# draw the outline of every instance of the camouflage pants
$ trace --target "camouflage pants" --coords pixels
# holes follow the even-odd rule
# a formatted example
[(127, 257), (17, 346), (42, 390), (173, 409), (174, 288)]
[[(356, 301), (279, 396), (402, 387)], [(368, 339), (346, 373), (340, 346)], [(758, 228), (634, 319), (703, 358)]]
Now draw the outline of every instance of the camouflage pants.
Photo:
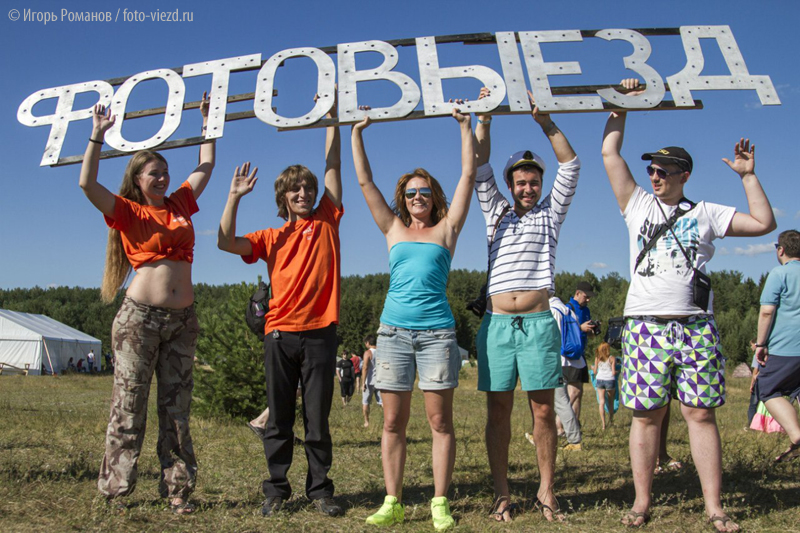
[(193, 385), (193, 362), (199, 326), (193, 305), (179, 311), (140, 304), (129, 298), (125, 298), (112, 326), (112, 343), (116, 359), (110, 417), (106, 437), (105, 452), (100, 469), (98, 487), (102, 494), (110, 498), (130, 494), (136, 488), (137, 466), (145, 433), (150, 384), (154, 371), (157, 377), (157, 409), (159, 421), (157, 452), (161, 467), (161, 475), (159, 489), (162, 497), (187, 497), (194, 489), (197, 465), (189, 430), (189, 419)]

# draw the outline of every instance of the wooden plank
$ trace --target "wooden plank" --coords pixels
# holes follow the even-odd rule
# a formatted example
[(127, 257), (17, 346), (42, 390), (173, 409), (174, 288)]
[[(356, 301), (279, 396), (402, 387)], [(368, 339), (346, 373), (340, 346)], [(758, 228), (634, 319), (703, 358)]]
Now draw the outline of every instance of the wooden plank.
[[(674, 101), (662, 101), (658, 106), (649, 108), (623, 108), (607, 102), (603, 102), (603, 108), (594, 110), (571, 110), (553, 111), (552, 114), (603, 112), (618, 110), (633, 111), (689, 110), (703, 109), (703, 104), (701, 100), (695, 100), (695, 106), (676, 106)], [(309, 129), (326, 127), (331, 126), (345, 126), (352, 125), (352, 122), (346, 123), (340, 123), (335, 119), (322, 119), (314, 124), (291, 128), (277, 127), (277, 131), (287, 131), (301, 129)], [(428, 119), (445, 117), (450, 115), (446, 115), (426, 116), (423, 110), (415, 110), (406, 116), (401, 118), (383, 119), (374, 119), (374, 123), (398, 121), (416, 119)], [(491, 115), (518, 115), (531, 114), (527, 111), (511, 111), (509, 105), (500, 105), (491, 112)]]
[[(605, 102), (603, 109), (593, 110), (557, 111), (552, 114), (602, 112), (622, 109), (629, 111), (693, 110), (703, 109), (703, 101), (695, 100), (695, 106), (677, 107), (673, 101), (662, 101), (658, 106), (651, 108), (624, 108)], [(166, 142), (151, 149), (159, 151), (198, 145), (208, 142), (204, 136), (198, 136)], [(302, 129), (312, 129), (333, 126), (347, 126), (353, 123), (341, 123), (336, 119), (322, 119), (313, 124), (294, 128), (277, 128), (278, 131), (292, 131)], [(447, 115), (426, 116), (423, 110), (417, 110), (402, 118), (375, 120), (376, 123), (418, 119), (442, 118)], [(51, 167), (58, 167), (81, 163), (83, 159), (83, 154), (61, 158)], [(503, 104), (492, 111), (491, 115), (515, 115), (530, 114), (525, 111), (511, 111), (509, 106)], [(133, 152), (125, 152), (117, 150), (107, 150), (100, 153), (100, 159), (107, 159), (132, 155)], [(256, 116), (253, 111), (226, 114), (226, 121), (232, 121), (250, 118)]]

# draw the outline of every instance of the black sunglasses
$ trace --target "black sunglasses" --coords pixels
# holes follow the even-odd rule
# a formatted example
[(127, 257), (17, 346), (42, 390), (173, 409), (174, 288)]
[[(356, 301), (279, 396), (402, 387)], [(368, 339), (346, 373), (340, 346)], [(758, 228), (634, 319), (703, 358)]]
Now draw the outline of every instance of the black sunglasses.
[(675, 172), (668, 172), (662, 168), (658, 168), (651, 166), (653, 165), (648, 165), (646, 168), (648, 176), (653, 176), (653, 174), (657, 174), (660, 179), (665, 179), (666, 177), (672, 175), (681, 174), (685, 171), (680, 170)]
[(410, 188), (405, 190), (404, 194), (407, 199), (412, 199), (417, 195), (417, 191), (423, 198), (429, 198), (432, 196), (432, 192), (430, 188), (426, 187), (418, 188)]

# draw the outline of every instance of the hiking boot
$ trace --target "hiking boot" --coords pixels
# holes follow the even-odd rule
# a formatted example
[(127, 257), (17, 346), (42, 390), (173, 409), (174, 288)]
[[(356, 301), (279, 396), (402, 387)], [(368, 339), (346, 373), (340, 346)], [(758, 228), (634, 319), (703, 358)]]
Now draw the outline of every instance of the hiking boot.
[(343, 509), (338, 505), (332, 497), (321, 497), (323, 498), (314, 499), (313, 502), (314, 507), (322, 514), (332, 517), (343, 515)]
[(404, 506), (398, 502), (396, 497), (387, 495), (382, 506), (377, 512), (366, 519), (366, 524), (381, 526), (389, 526), (402, 523), (404, 520)]
[(582, 444), (580, 443), (577, 443), (573, 444), (568, 444), (562, 447), (562, 450), (567, 451), (582, 451)]
[(431, 506), (432, 520), (434, 527), (437, 531), (443, 531), (448, 530), (454, 527), (455, 523), (454, 519), (452, 518), (448, 500), (445, 496), (440, 497), (434, 497), (431, 501)]
[(279, 512), (282, 508), (284, 501), (282, 497), (276, 496), (268, 497), (262, 504), (261, 512), (262, 516), (266, 517), (270, 517)]

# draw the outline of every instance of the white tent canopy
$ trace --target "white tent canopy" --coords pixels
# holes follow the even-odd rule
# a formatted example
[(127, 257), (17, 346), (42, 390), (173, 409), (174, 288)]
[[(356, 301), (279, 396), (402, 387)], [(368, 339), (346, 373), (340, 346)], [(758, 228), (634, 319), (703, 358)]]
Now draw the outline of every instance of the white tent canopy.
[(69, 359), (73, 358), (74, 365), (82, 358), (87, 365), (86, 356), (93, 349), (95, 356), (95, 369), (100, 369), (101, 341), (44, 315), (18, 312), (0, 309), (0, 363), (23, 369), (28, 365), (29, 375), (40, 375), (42, 366), (50, 373), (61, 373), (67, 366)]

